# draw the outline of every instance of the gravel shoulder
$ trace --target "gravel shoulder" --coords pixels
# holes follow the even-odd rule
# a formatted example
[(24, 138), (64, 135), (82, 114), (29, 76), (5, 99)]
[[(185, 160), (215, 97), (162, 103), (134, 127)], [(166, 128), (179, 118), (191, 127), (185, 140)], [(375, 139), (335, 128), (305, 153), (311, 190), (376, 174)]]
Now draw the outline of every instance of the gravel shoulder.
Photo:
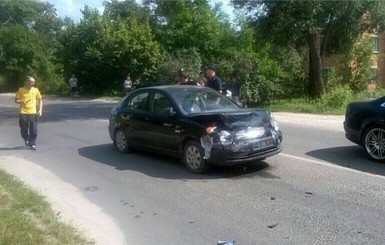
[(345, 119), (345, 115), (321, 115), (309, 114), (299, 113), (277, 112), (273, 112), (272, 115), (276, 119), (278, 123), (285, 123), (310, 126), (325, 127), (336, 130), (343, 130), (343, 123)]

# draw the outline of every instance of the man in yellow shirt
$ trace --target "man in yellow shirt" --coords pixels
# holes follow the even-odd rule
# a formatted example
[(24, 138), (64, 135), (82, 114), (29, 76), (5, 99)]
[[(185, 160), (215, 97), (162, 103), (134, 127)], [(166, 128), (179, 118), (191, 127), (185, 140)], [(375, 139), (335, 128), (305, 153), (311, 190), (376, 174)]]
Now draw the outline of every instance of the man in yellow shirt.
[[(26, 146), (32, 148), (30, 149), (36, 150), (37, 126), (37, 117), (42, 115), (43, 104), (42, 97), (40, 93), (39, 89), (34, 87), (35, 83), (35, 79), (31, 76), (27, 76), (23, 87), (20, 87), (16, 93), (15, 102), (20, 104), (20, 111), (19, 124), (21, 131), (21, 136), (24, 140)], [(39, 103), (39, 111), (36, 107), (38, 101)]]

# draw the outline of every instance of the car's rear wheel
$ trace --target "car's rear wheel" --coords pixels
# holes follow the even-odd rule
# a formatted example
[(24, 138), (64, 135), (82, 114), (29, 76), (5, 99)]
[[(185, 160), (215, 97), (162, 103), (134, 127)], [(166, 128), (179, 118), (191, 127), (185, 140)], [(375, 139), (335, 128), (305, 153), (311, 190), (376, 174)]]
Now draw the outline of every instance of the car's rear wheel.
[(200, 174), (205, 173), (207, 172), (209, 168), (209, 164), (204, 158), (204, 150), (202, 146), (198, 143), (195, 141), (190, 141), (185, 144), (183, 152), (183, 160), (185, 164), (189, 171)]
[(116, 148), (119, 152), (125, 153), (130, 151), (129, 142), (129, 140), (126, 134), (123, 130), (119, 128), (119, 129), (116, 130), (114, 136), (114, 144)]
[(382, 127), (372, 127), (368, 129), (365, 132), (363, 139), (363, 144), (366, 152), (371, 159), (384, 162), (385, 160), (385, 129)]

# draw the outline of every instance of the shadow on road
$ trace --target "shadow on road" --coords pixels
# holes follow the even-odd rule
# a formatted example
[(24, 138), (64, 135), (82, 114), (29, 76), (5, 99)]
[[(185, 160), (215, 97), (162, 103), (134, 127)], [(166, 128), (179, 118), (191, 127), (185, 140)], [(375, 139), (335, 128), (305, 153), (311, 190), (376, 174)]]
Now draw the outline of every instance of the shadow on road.
[(81, 148), (78, 151), (80, 155), (87, 158), (100, 163), (112, 166), (118, 170), (127, 170), (140, 172), (144, 174), (158, 178), (173, 179), (208, 179), (227, 178), (259, 176), (263, 178), (277, 178), (265, 171), (269, 166), (266, 162), (262, 161), (252, 163), (246, 166), (212, 166), (207, 174), (201, 175), (188, 172), (183, 163), (181, 163), (179, 159), (141, 151), (135, 151), (132, 153), (125, 154), (117, 152), (112, 144), (108, 144), (98, 145)]
[(24, 146), (17, 146), (15, 147), (0, 147), (0, 151), (15, 150), (30, 150), (28, 147)]
[[(73, 100), (68, 98), (55, 97), (51, 97), (43, 100), (44, 103), (43, 116), (39, 118), (39, 122), (52, 122), (72, 120), (82, 120), (101, 119), (108, 120), (111, 109), (119, 102), (113, 101), (108, 102), (95, 100), (90, 100), (86, 98), (78, 99)], [(0, 117), (1, 120), (10, 120), (17, 121), (19, 117), (19, 111), (18, 106), (15, 105), (14, 107), (7, 107), (1, 108), (1, 112)], [(13, 99), (10, 103), (14, 104)]]
[(364, 151), (360, 146), (345, 146), (341, 147), (338, 147), (321, 149), (308, 152), (306, 155), (335, 164), (341, 166), (372, 174), (385, 176), (385, 164), (376, 162), (369, 160)]

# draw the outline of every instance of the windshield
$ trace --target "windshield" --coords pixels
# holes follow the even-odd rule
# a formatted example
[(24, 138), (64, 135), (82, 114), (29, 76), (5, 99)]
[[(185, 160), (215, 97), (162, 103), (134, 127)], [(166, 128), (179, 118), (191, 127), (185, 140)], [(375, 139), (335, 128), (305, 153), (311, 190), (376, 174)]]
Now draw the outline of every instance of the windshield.
[(182, 111), (188, 114), (209, 111), (220, 111), (238, 109), (240, 108), (236, 104), (226, 97), (213, 90), (209, 89), (201, 90), (190, 90), (186, 89), (186, 90), (173, 91), (172, 95), (175, 101), (178, 105)]

